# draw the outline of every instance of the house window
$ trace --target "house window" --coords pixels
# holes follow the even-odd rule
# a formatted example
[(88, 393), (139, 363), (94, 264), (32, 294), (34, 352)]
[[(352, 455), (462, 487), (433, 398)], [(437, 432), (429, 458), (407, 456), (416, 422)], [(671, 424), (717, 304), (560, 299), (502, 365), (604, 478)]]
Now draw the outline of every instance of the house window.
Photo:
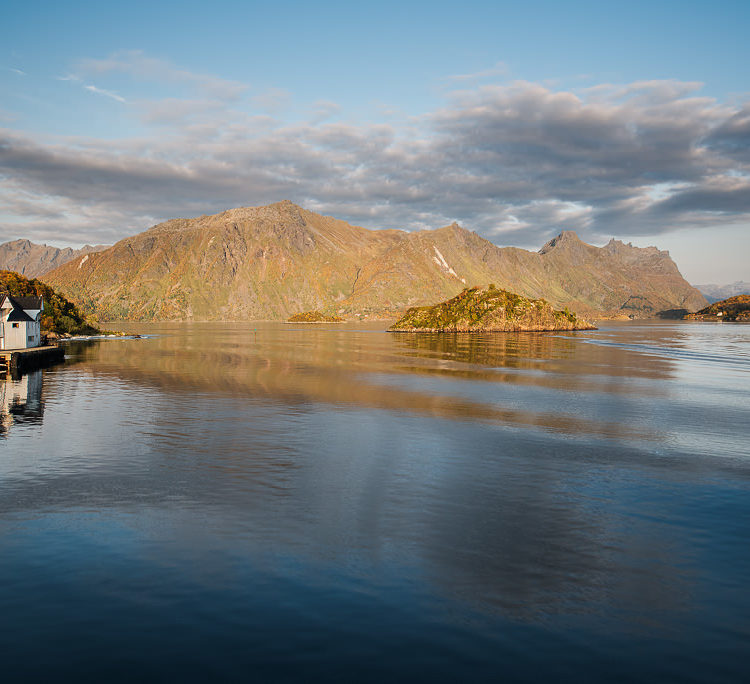
[(19, 328), (19, 323), (12, 323), (12, 328)]
[(27, 341), (29, 341), (30, 342), (35, 340), (35, 336), (34, 335), (30, 335), (29, 337), (28, 335)]

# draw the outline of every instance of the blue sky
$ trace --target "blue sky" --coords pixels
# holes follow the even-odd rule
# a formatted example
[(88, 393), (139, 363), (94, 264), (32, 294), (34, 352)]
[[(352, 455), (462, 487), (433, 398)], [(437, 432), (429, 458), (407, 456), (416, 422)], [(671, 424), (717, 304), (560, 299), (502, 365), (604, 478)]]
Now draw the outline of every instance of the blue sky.
[(0, 30), (0, 241), (22, 237), (51, 244), (109, 243), (170, 217), (213, 213), (233, 206), (265, 204), (287, 198), (304, 206), (370, 227), (435, 228), (455, 220), (498, 244), (536, 248), (565, 228), (598, 245), (612, 237), (669, 249), (690, 282), (750, 280), (746, 257), (750, 250), (750, 77), (750, 2), (683, 2), (492, 2), (266, 3), (240, 2), (18, 3), (4, 9)]

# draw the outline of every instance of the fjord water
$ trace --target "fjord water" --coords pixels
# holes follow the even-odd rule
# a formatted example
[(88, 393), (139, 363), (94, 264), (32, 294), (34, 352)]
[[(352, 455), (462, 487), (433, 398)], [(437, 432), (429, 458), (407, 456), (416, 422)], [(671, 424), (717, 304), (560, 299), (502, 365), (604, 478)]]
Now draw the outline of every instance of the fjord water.
[(0, 434), (0, 605), (3, 681), (93, 680), (382, 681), (740, 681), (746, 676), (750, 623), (750, 325), (633, 322), (603, 325), (599, 331), (558, 334), (430, 335), (384, 333), (384, 325), (375, 323), (296, 327), (275, 323), (128, 325), (151, 338), (69, 343), (66, 364), (0, 384), (4, 400)]

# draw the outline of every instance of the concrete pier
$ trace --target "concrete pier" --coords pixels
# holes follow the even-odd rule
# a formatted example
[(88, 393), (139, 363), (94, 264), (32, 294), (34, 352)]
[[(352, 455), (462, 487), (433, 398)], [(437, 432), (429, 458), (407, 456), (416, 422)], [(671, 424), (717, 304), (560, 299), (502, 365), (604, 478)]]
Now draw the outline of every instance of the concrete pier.
[(21, 349), (0, 350), (0, 372), (23, 373), (34, 369), (51, 365), (63, 361), (64, 357), (64, 349), (60, 346), (49, 346)]

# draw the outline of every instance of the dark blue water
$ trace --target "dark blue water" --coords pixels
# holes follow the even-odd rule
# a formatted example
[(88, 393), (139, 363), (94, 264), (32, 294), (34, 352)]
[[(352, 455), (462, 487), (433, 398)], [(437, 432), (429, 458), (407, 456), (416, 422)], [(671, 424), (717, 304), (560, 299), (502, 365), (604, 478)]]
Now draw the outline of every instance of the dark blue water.
[(655, 323), (610, 324), (599, 331), (561, 335), (388, 335), (377, 324), (303, 328), (260, 323), (151, 326), (152, 339), (69, 343), (67, 364), (0, 384), (0, 646), (2, 681), (489, 681), (738, 682), (746, 680), (750, 609), (750, 325)]

